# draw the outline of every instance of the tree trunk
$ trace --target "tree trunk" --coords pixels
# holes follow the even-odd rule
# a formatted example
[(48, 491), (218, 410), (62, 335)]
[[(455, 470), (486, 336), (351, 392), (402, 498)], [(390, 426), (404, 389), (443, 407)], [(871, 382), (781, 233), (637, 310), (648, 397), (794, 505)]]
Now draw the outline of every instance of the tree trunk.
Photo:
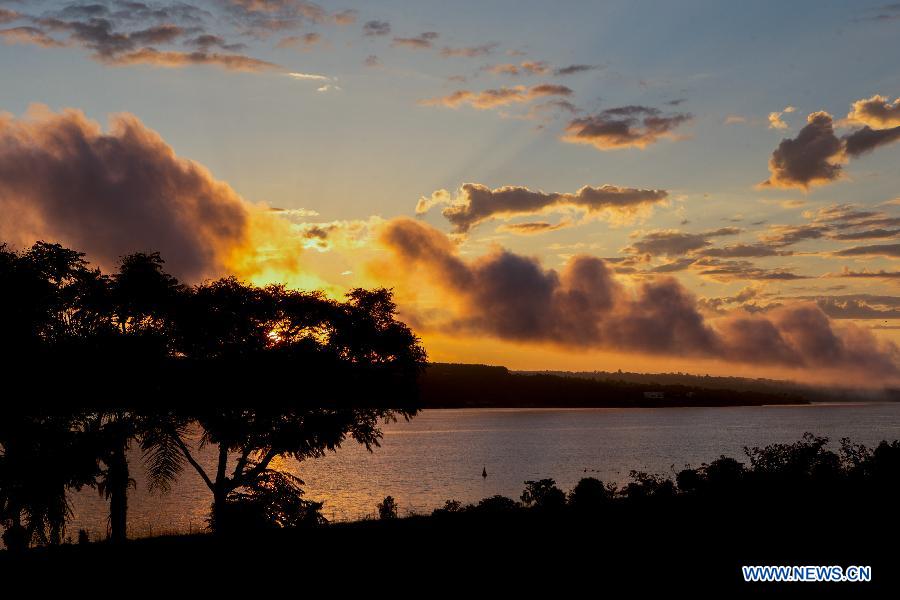
[(116, 445), (110, 454), (108, 468), (108, 482), (110, 497), (110, 540), (115, 543), (124, 542), (127, 538), (127, 494), (130, 481), (128, 464), (126, 454), (126, 443)]
[(225, 443), (220, 441), (217, 471), (213, 492), (214, 498), (212, 520), (213, 529), (216, 534), (224, 534), (227, 530), (227, 509), (226, 505), (228, 492), (228, 479), (226, 475), (226, 471), (228, 459), (228, 449)]

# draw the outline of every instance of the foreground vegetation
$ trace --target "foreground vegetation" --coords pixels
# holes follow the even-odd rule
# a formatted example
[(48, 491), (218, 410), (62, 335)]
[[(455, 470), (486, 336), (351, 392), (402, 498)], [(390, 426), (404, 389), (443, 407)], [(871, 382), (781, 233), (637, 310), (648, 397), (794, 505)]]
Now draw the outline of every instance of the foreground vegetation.
[(390, 496), (378, 505), (378, 519), (331, 525), (320, 519), (282, 526), (274, 522), (248, 522), (224, 535), (196, 535), (137, 540), (126, 544), (92, 543), (40, 548), (21, 555), (0, 555), (0, 564), (74, 571), (107, 564), (124, 573), (139, 573), (143, 564), (165, 557), (168, 571), (245, 566), (249, 555), (262, 556), (269, 570), (300, 570), (304, 582), (327, 582), (353, 574), (346, 585), (368, 576), (380, 577), (399, 568), (464, 591), (486, 583), (507, 591), (522, 589), (528, 594), (546, 586), (558, 591), (570, 586), (626, 584), (632, 589), (742, 585), (740, 565), (775, 564), (872, 565), (874, 576), (872, 590), (896, 584), (896, 537), (900, 530), (896, 509), (900, 491), (900, 440), (868, 448), (843, 439), (836, 450), (829, 449), (826, 439), (808, 434), (799, 442), (747, 449), (743, 460), (725, 456), (695, 468), (686, 468), (671, 478), (632, 472), (631, 481), (620, 488), (586, 477), (566, 494), (549, 479), (526, 482), (520, 498), (492, 497), (467, 506), (452, 500), (430, 514), (400, 518)]

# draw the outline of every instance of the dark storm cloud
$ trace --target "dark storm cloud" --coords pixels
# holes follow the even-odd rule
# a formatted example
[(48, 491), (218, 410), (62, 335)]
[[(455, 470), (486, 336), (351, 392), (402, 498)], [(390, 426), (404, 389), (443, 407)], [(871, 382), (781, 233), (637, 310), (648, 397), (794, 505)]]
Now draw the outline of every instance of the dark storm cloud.
[(789, 367), (850, 369), (871, 375), (898, 375), (898, 349), (892, 344), (879, 341), (867, 331), (849, 324), (838, 329), (814, 303), (801, 303), (774, 309), (762, 316), (739, 313), (709, 321), (700, 313), (697, 300), (674, 279), (665, 276), (643, 283), (632, 291), (622, 286), (604, 260), (587, 256), (574, 256), (561, 271), (543, 268), (536, 260), (499, 249), (476, 260), (462, 260), (447, 236), (426, 225), (409, 219), (397, 219), (388, 223), (380, 241), (392, 251), (405, 267), (421, 272), (462, 305), (451, 321), (436, 326), (442, 330), (486, 334), (510, 341), (551, 343), (571, 348), (597, 348), (661, 355), (694, 356)]
[(845, 152), (851, 157), (855, 158), (872, 151), (881, 146), (888, 145), (900, 140), (900, 126), (894, 127), (890, 129), (873, 129), (868, 126), (866, 126), (861, 129), (844, 137)]
[(566, 127), (566, 133), (562, 139), (566, 142), (591, 145), (600, 150), (608, 150), (633, 147), (642, 149), (657, 142), (661, 139), (673, 137), (675, 129), (692, 119), (692, 115), (685, 113), (666, 114), (656, 108), (632, 105), (608, 109), (599, 113), (572, 120)]
[(421, 198), (416, 210), (419, 215), (438, 204), (451, 204), (441, 211), (457, 232), (464, 233), (480, 223), (491, 219), (573, 210), (589, 213), (609, 212), (625, 217), (665, 201), (668, 194), (663, 190), (628, 188), (606, 185), (595, 187), (586, 186), (573, 193), (550, 193), (532, 190), (519, 186), (506, 186), (494, 189), (480, 184), (466, 183), (461, 186), (455, 200), (451, 199), (450, 194), (445, 190), (439, 190), (429, 198)]
[(836, 181), (842, 174), (841, 162), (843, 155), (843, 146), (841, 140), (835, 135), (831, 115), (824, 112), (817, 112), (809, 115), (807, 125), (802, 128), (796, 138), (784, 138), (770, 157), (769, 167), (772, 176), (761, 185), (776, 187), (796, 187), (807, 189), (813, 185)]
[(91, 259), (108, 268), (121, 256), (137, 250), (160, 251), (167, 260), (167, 269), (191, 281), (220, 272), (228, 253), (245, 242), (251, 217), (249, 206), (228, 185), (215, 180), (203, 166), (178, 157), (156, 133), (146, 128), (135, 116), (124, 114), (114, 118), (107, 133), (77, 110), (53, 113), (41, 108), (25, 119), (0, 116), (0, 209), (5, 216), (0, 223), (2, 238), (23, 245), (38, 239), (53, 239), (88, 252)]

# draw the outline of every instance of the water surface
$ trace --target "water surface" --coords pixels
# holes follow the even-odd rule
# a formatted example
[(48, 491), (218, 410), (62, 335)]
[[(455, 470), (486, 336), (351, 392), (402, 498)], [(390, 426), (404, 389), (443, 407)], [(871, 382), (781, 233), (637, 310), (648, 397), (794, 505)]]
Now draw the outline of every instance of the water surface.
[[(743, 447), (797, 441), (806, 430), (832, 439), (835, 448), (842, 436), (871, 446), (883, 439), (900, 439), (900, 404), (831, 404), (827, 405), (642, 409), (508, 409), (426, 410), (411, 421), (386, 425), (383, 445), (372, 453), (352, 442), (324, 458), (304, 462), (284, 461), (277, 466), (293, 471), (306, 482), (307, 498), (325, 501), (324, 514), (331, 520), (356, 519), (373, 513), (376, 504), (388, 493), (397, 500), (401, 513), (428, 512), (450, 498), (470, 502), (498, 493), (518, 499), (525, 480), (552, 476), (564, 490), (570, 490), (581, 477), (590, 476), (617, 483), (626, 482), (631, 469), (669, 475), (686, 464), (698, 466), (723, 454), (743, 459)], [(204, 526), (212, 496), (197, 474), (188, 466), (169, 495), (149, 494), (139, 463), (139, 452), (131, 453), (137, 488), (130, 493), (130, 536), (198, 530)], [(105, 535), (108, 506), (92, 489), (73, 495), (75, 518), (68, 528), (70, 535), (83, 527), (96, 535)], [(199, 453), (206, 464), (214, 462), (211, 448)], [(485, 468), (489, 477), (480, 476)]]

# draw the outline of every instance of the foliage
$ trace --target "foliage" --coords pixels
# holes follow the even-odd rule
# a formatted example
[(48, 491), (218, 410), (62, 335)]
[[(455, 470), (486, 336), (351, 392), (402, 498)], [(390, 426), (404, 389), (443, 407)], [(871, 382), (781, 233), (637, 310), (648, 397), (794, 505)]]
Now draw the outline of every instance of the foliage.
[[(322, 503), (303, 500), (302, 480), (288, 473), (266, 469), (249, 486), (233, 492), (228, 496), (224, 513), (227, 517), (232, 531), (270, 529), (275, 528), (320, 526), (327, 524), (327, 520), (321, 513)], [(220, 513), (212, 513), (214, 518)]]
[(548, 478), (534, 481), (525, 481), (525, 489), (521, 496), (521, 501), (526, 506), (546, 510), (557, 510), (562, 508), (566, 502), (566, 496), (564, 492), (557, 487), (553, 479)]
[(385, 520), (396, 519), (398, 516), (398, 509), (395, 501), (392, 496), (386, 496), (382, 502), (378, 503), (377, 507), (378, 519)]

